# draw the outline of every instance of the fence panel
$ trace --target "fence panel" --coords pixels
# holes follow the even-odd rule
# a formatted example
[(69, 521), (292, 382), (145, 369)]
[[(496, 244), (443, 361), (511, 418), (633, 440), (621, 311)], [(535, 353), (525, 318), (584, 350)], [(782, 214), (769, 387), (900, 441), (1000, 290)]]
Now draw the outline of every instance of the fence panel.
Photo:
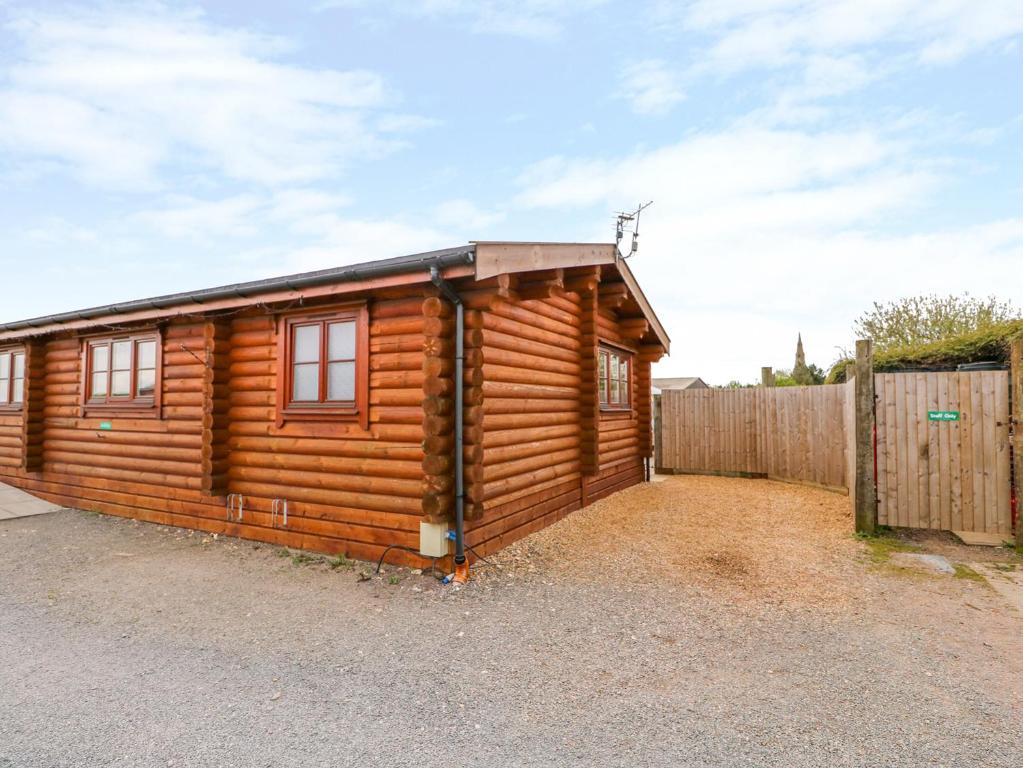
[(660, 467), (671, 471), (713, 474), (763, 476), (836, 488), (848, 488), (847, 398), (852, 395), (848, 385), (724, 390), (666, 390), (661, 394), (662, 424)]
[(878, 457), (878, 522), (883, 525), (1008, 534), (1012, 529), (1010, 492), (1008, 372), (1002, 371), (875, 374)]

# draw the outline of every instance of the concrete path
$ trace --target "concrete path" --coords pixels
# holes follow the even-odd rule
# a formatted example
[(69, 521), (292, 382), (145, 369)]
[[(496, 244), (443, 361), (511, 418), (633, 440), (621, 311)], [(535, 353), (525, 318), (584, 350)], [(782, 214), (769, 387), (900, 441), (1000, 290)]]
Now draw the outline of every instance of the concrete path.
[(0, 483), (0, 520), (4, 520), (24, 517), (48, 513), (60, 510), (62, 507), (42, 500), (11, 486)]

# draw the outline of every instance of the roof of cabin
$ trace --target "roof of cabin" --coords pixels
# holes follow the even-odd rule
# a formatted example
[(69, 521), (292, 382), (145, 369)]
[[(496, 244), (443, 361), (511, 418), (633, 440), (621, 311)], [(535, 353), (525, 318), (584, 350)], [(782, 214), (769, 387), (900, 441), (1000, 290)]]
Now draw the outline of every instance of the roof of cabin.
[(423, 271), (425, 280), (432, 268), (472, 267), (478, 280), (502, 273), (513, 273), (547, 269), (610, 265), (617, 271), (658, 340), (667, 351), (670, 340), (614, 244), (495, 242), (480, 241), (456, 247), (332, 268), (117, 303), (0, 324), (0, 340), (59, 330), (61, 326), (74, 323), (76, 327), (89, 322), (145, 312), (173, 315), (184, 309), (200, 313), (208, 303), (226, 299), (251, 299), (254, 303), (263, 295), (283, 291), (298, 291), (311, 287), (353, 282)]

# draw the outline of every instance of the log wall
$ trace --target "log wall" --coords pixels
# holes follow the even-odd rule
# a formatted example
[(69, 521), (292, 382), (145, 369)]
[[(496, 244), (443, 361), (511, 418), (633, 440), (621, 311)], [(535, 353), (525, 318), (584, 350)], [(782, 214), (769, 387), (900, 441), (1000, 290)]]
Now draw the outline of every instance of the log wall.
[[(624, 413), (601, 412), (595, 402), (596, 353), (600, 339), (635, 350), (634, 343), (622, 336), (617, 310), (598, 307), (598, 290), (559, 294), (543, 299), (498, 301), (482, 314), (483, 409), (483, 509), (480, 519), (467, 529), (468, 542), (484, 554), (549, 525), (585, 505), (643, 480), (644, 442), (641, 437), (644, 414), (639, 407)], [(634, 360), (633, 404), (649, 398), (649, 363)]]
[[(454, 508), (454, 312), (431, 285), (379, 289), (369, 302), (369, 364), (368, 427), (353, 421), (279, 421), (277, 412), (278, 318), (266, 307), (237, 310), (228, 316), (173, 320), (162, 326), (161, 418), (81, 415), (81, 340), (71, 335), (33, 340), (26, 346), (32, 375), (25, 414), (0, 414), (0, 478), (58, 504), (370, 560), (391, 544), (418, 549), (419, 522), (452, 520)], [(637, 349), (620, 331), (621, 284), (604, 304), (594, 271), (575, 278), (578, 291), (566, 290), (563, 271), (551, 269), (525, 285), (504, 277), (458, 287), (465, 296), (465, 462), (467, 537), (482, 554), (547, 525), (581, 506), (641, 480), (649, 412), (640, 405), (626, 414), (602, 413), (595, 403), (596, 349), (601, 339)], [(649, 400), (649, 364), (636, 355), (633, 404)], [(417, 557), (394, 553), (392, 561), (420, 563)], [(287, 501), (288, 521), (273, 512)], [(229, 498), (242, 501), (241, 511), (229, 509)]]
[[(0, 479), (57, 503), (123, 516), (278, 543), (288, 546), (375, 560), (390, 543), (418, 548), (418, 526), (423, 510), (423, 349), (428, 320), (423, 314), (423, 294), (419, 288), (371, 302), (369, 430), (352, 423), (276, 423), (276, 321), (262, 310), (241, 314), (227, 320), (171, 323), (163, 333), (162, 418), (80, 417), (80, 340), (71, 337), (44, 342), (41, 392), (45, 422), (40, 441), (41, 471), (26, 471), (22, 466), (25, 419), (19, 415), (0, 415)], [(226, 494), (244, 496), (242, 520), (228, 519)], [(288, 500), (288, 524), (271, 516), (274, 499)]]

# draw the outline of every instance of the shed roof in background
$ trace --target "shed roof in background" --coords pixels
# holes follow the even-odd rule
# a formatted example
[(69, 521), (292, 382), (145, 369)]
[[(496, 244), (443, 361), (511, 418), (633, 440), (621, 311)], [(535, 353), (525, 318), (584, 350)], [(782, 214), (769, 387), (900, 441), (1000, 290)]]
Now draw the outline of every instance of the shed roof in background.
[(675, 377), (673, 378), (653, 378), (652, 383), (653, 387), (659, 390), (701, 389), (710, 387), (699, 377)]

